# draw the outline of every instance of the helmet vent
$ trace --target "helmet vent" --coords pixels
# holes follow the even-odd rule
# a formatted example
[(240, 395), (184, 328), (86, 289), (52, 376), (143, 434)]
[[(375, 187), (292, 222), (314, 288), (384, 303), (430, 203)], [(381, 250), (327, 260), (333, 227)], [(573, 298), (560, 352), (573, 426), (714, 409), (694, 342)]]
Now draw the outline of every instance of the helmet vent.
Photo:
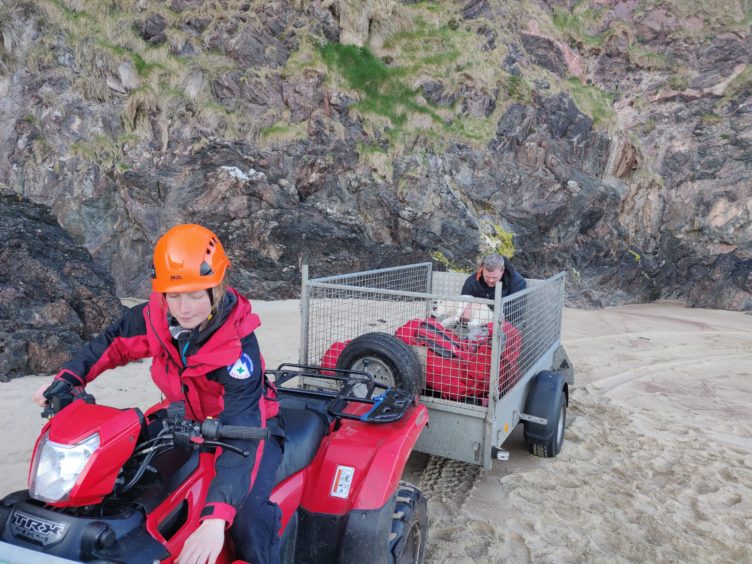
[(207, 262), (203, 261), (200, 267), (200, 275), (203, 276), (208, 276), (214, 274), (213, 270)]

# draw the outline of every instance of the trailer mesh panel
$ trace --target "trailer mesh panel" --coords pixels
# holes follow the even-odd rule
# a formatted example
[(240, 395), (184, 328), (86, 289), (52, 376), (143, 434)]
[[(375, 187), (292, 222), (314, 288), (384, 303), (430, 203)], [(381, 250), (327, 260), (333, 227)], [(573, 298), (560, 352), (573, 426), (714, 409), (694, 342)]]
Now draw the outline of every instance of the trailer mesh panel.
[(545, 281), (529, 279), (527, 290), (502, 299), (500, 311), (493, 308), (495, 302), (459, 295), (467, 273), (433, 272), (431, 262), (414, 265), (333, 276), (305, 281), (302, 304), (304, 326), (301, 347), (301, 363), (332, 365), (336, 360), (336, 352), (332, 354), (332, 345), (340, 342), (340, 347), (356, 337), (371, 332), (396, 333), (413, 347), (422, 363), (423, 398), (486, 407), (490, 398), (498, 399), (519, 382), (546, 350), (558, 341), (565, 279), (561, 274)]

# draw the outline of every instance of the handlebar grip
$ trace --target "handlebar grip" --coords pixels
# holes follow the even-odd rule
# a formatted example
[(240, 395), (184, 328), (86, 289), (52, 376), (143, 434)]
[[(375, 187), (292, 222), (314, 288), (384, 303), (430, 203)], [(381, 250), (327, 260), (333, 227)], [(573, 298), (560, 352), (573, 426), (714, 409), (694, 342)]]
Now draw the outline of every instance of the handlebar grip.
[(219, 431), (219, 438), (232, 439), (259, 440), (268, 440), (271, 436), (270, 429), (262, 428), (228, 425), (223, 425)]

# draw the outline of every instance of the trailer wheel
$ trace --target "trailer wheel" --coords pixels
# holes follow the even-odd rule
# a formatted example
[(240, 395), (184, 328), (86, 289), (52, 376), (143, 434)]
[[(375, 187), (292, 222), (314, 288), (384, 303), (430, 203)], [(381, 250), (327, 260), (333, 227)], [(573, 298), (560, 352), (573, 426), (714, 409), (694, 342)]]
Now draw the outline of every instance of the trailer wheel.
[(420, 490), (415, 486), (406, 482), (400, 482), (398, 489), (392, 523), (392, 528), (389, 540), (388, 564), (419, 564), (423, 562), (428, 529), (428, 520), (427, 503)]
[(422, 387), (420, 381), (422, 373), (422, 368), (420, 362), (415, 353), (409, 346), (394, 335), (380, 332), (372, 332), (360, 336), (349, 342), (340, 355), (337, 361), (336, 368), (345, 369), (360, 370), (371, 374), (376, 382), (415, 394), (419, 393)]
[(547, 419), (547, 424), (543, 425), (529, 421), (524, 421), (524, 438), (530, 453), (538, 457), (551, 458), (557, 456), (560, 452), (563, 444), (566, 421), (567, 395), (565, 391), (563, 375), (559, 372), (545, 371), (538, 374), (532, 383), (526, 403), (525, 413)]

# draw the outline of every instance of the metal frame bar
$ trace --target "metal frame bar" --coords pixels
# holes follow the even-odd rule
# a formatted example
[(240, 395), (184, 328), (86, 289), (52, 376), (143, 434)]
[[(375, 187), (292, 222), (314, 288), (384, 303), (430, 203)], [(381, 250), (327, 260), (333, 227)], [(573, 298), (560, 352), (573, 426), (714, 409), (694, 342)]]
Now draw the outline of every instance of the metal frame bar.
[(299, 364), (305, 364), (308, 358), (309, 338), (309, 315), (310, 311), (309, 294), (309, 269), (308, 265), (302, 265), (302, 275), (301, 298), (300, 304), (301, 312), (300, 337), (299, 358), (298, 360)]
[(359, 277), (369, 274), (378, 272), (380, 274), (411, 269), (417, 269), (420, 267), (426, 267), (430, 273), (432, 269), (432, 262), (416, 263), (416, 264), (391, 267), (370, 271), (364, 271), (340, 275), (334, 275), (320, 278), (310, 281), (313, 283), (325, 283), (331, 280), (342, 280)]

